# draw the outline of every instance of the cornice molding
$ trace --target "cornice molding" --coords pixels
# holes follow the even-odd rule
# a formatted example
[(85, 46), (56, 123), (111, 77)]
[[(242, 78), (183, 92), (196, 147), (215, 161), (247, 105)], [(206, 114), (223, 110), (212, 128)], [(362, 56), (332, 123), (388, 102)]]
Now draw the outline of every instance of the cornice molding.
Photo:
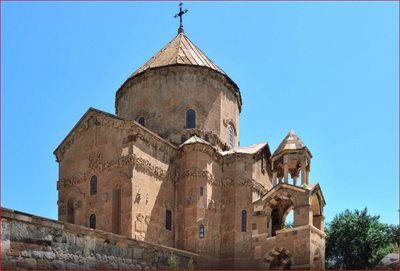
[(236, 185), (241, 186), (247, 186), (252, 188), (256, 191), (263, 194), (267, 192), (267, 190), (264, 186), (253, 179), (244, 177), (228, 178), (216, 179), (212, 173), (209, 171), (194, 167), (193, 168), (185, 169), (180, 175), (182, 180), (191, 178), (204, 179), (212, 186), (224, 187), (228, 187)]

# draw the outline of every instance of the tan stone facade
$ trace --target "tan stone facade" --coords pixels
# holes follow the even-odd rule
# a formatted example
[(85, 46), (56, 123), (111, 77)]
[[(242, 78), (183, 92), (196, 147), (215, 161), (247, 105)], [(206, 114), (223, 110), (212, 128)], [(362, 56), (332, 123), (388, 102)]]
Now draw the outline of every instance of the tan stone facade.
[[(195, 253), (206, 260), (200, 262), (202, 268), (292, 268), (301, 269), (324, 268), (325, 236), (323, 229), (323, 207), (325, 203), (319, 184), (309, 185), (308, 174), (310, 170), (311, 153), (292, 130), (272, 156), (267, 142), (245, 147), (239, 147), (239, 115), (242, 103), (239, 88), (225, 73), (208, 59), (183, 33), (179, 33), (172, 41), (129, 78), (116, 93), (116, 115), (90, 108), (55, 151), (59, 167), (59, 179), (57, 186), (59, 193), (59, 220), (120, 234), (135, 239), (163, 245)], [(285, 218), (291, 210), (295, 216), (293, 228), (285, 228)]]

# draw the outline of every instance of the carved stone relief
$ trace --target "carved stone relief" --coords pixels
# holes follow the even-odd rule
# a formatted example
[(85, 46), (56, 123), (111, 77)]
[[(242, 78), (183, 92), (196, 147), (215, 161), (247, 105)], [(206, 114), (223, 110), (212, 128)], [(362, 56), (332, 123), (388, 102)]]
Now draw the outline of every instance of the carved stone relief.
[(141, 200), (141, 197), (142, 195), (140, 190), (140, 188), (136, 194), (134, 202), (135, 204), (139, 204)]
[(172, 205), (170, 201), (166, 200), (164, 200), (164, 207), (167, 209), (171, 209)]
[(138, 232), (143, 233), (141, 232), (146, 232), (147, 230), (147, 225), (144, 221), (145, 218), (143, 214), (139, 213), (137, 216), (137, 220), (135, 222), (135, 231)]
[(77, 210), (82, 208), (83, 204), (81, 200), (77, 200), (79, 201), (74, 202), (74, 209), (78, 209)]
[(213, 175), (213, 174), (206, 170), (203, 170), (199, 168), (191, 168), (183, 171), (181, 177), (184, 178), (198, 178), (205, 179), (209, 184), (214, 185), (218, 185)]
[(195, 200), (192, 194), (191, 194), (187, 197), (186, 202), (187, 206), (193, 206), (195, 201)]
[(102, 192), (101, 197), (104, 202), (107, 202), (109, 198), (109, 197), (108, 193), (103, 193)]
[(264, 194), (268, 191), (262, 185), (253, 179), (249, 178), (243, 178), (239, 177), (234, 179), (230, 178), (224, 178), (219, 180), (215, 179), (213, 174), (209, 171), (198, 168), (190, 168), (183, 171), (181, 175), (182, 179), (189, 178), (198, 178), (205, 179), (210, 184), (214, 186), (218, 186), (225, 187), (236, 185), (247, 186), (251, 187), (259, 193)]
[(58, 207), (59, 215), (65, 215), (66, 213), (66, 209), (64, 201), (58, 201), (57, 204), (58, 202)]
[(90, 197), (89, 200), (89, 205), (95, 205), (97, 200), (97, 199), (96, 195), (94, 195)]
[(208, 208), (210, 210), (216, 211), (217, 207), (216, 203), (212, 198), (210, 201), (209, 199)]
[(135, 226), (135, 234), (134, 236), (136, 240), (144, 240), (148, 227), (149, 222), (150, 224), (151, 218), (149, 215), (145, 215), (141, 213), (138, 213), (136, 217)]
[(131, 154), (124, 156), (119, 157), (109, 161), (103, 161), (101, 153), (96, 152), (89, 155), (89, 160), (90, 170), (83, 173), (78, 173), (72, 176), (67, 176), (60, 179), (57, 184), (58, 189), (77, 185), (89, 181), (90, 176), (93, 175), (93, 172), (102, 172), (104, 171), (109, 172), (117, 170), (127, 165), (135, 165), (135, 169), (148, 175), (151, 176), (160, 181), (167, 181), (172, 182), (173, 178), (167, 171), (159, 167), (154, 165), (147, 160), (137, 156), (136, 154)]

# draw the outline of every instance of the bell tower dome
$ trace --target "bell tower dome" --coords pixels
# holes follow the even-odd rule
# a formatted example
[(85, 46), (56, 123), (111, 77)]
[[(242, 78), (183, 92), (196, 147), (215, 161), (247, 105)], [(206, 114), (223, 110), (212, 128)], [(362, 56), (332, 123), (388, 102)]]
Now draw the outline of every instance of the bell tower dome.
[(229, 78), (225, 72), (211, 61), (198, 47), (193, 44), (185, 34), (181, 24), (176, 35), (170, 42), (130, 76), (119, 89), (116, 94), (116, 114), (123, 118), (137, 121), (173, 144), (178, 145), (187, 140), (190, 136), (197, 135), (220, 149), (230, 149), (238, 146), (239, 138), (239, 114), (241, 110), (242, 102), (239, 89), (235, 82)]
[[(293, 186), (300, 185), (308, 185), (308, 176), (310, 171), (310, 167), (312, 155), (307, 147), (292, 129), (283, 140), (274, 153), (271, 158), (273, 178), (272, 177), (273, 186), (274, 186), (280, 183), (289, 183), (289, 173), (293, 181)], [(301, 177), (301, 184), (297, 182), (297, 178)]]

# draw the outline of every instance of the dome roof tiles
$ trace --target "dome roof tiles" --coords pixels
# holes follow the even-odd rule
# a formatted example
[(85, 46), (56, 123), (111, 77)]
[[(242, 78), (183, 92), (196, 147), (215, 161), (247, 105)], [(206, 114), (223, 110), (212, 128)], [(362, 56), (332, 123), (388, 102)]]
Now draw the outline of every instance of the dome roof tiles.
[(130, 78), (134, 77), (140, 74), (149, 69), (166, 66), (175, 65), (182, 65), (201, 66), (209, 68), (221, 74), (226, 75), (224, 71), (212, 62), (199, 48), (194, 45), (184, 33), (180, 33), (172, 40), (162, 49), (158, 52), (151, 58), (142, 66), (131, 75)]
[(305, 149), (306, 150), (311, 154), (306, 146), (293, 130), (291, 130), (283, 140), (275, 151), (273, 155), (274, 156), (275, 156), (285, 151), (292, 151), (301, 150)]

